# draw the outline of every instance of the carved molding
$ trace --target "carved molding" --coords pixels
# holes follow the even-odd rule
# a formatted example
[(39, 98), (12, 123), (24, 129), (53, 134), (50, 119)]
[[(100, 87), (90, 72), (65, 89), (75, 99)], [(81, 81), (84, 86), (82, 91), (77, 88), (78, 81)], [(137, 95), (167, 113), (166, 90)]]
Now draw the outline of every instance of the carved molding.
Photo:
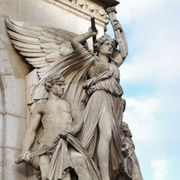
[(120, 2), (120, 0), (90, 0), (93, 1), (97, 3), (102, 5), (103, 7), (108, 8), (109, 7), (118, 5)]
[(103, 6), (91, 1), (92, 0), (43, 0), (50, 3), (56, 6), (66, 10), (72, 13), (89, 20), (90, 18), (90, 17), (94, 16), (96, 18), (96, 22), (100, 25), (104, 27), (104, 25), (108, 23), (109, 21), (109, 17), (104, 9), (104, 7)]

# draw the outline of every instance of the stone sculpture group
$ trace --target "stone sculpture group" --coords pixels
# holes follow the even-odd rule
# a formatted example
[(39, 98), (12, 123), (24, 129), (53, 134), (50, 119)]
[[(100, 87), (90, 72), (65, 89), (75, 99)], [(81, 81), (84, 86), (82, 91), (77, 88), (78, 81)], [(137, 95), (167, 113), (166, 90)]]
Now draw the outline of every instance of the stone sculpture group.
[[(50, 28), (28, 26), (6, 18), (8, 33), (12, 40), (13, 45), (26, 60), (33, 66), (39, 80), (38, 84), (34, 87), (30, 95), (29, 110), (30, 108), (30, 122), (25, 135), (21, 154), (17, 156), (16, 163), (26, 162), (31, 163), (34, 168), (40, 171), (40, 179), (45, 180), (47, 179), (52, 180), (64, 179), (97, 180), (142, 180), (140, 169), (134, 150), (134, 145), (132, 140), (132, 136), (127, 124), (123, 120), (123, 113), (125, 109), (125, 100), (122, 98), (123, 92), (120, 82), (120, 73), (118, 68), (124, 61), (128, 53), (127, 43), (121, 26), (115, 16), (115, 9), (113, 7), (106, 9), (113, 27), (115, 36), (115, 40), (105, 34), (94, 42), (94, 51), (89, 50), (87, 46), (86, 40), (97, 35), (97, 32), (93, 24), (86, 33), (78, 35), (72, 33)], [(116, 48), (119, 44), (119, 50)]]

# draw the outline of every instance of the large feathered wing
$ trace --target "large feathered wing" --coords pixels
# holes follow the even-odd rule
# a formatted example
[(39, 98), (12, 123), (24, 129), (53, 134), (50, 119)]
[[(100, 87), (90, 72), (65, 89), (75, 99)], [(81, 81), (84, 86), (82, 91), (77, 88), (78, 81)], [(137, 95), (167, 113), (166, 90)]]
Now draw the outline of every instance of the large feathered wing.
[(61, 58), (73, 52), (73, 50), (70, 42), (69, 39), (73, 37), (75, 34), (62, 30), (55, 29), (51, 28), (34, 26), (28, 24), (24, 22), (20, 22), (12, 20), (13, 19), (6, 18), (6, 24), (8, 29), (7, 30), (10, 37), (11, 37), (12, 43), (14, 45), (15, 49), (17, 49), (21, 55), (25, 57), (25, 60), (35, 68), (36, 68), (40, 79), (41, 79), (41, 77), (46, 71), (49, 66), (51, 66), (51, 63), (57, 60), (57, 58)]
[[(35, 86), (34, 84), (31, 92), (29, 96), (30, 109), (32, 110), (36, 101), (46, 99), (47, 97), (47, 93), (44, 87), (44, 81), (47, 76), (53, 73), (62, 73), (65, 78), (65, 92), (64, 97), (67, 101), (71, 101), (75, 104), (80, 104), (84, 92), (83, 89), (83, 84), (87, 77), (87, 72), (89, 68), (90, 68), (94, 61), (93, 55), (84, 48), (73, 50), (70, 40), (76, 34), (63, 30), (43, 27), (39, 27), (30, 25), (23, 22), (19, 22), (6, 18), (7, 29), (8, 33), (11, 39), (13, 45), (18, 52), (24, 57), (27, 62), (33, 66), (35, 70), (31, 73), (37, 72), (38, 82)], [(36, 138), (30, 150), (37, 149), (38, 143), (42, 133), (42, 127), (41, 124), (36, 133)], [(34, 167), (38, 168), (38, 157), (34, 158), (32, 163)], [(26, 121), (29, 123), (29, 120)]]
[(77, 35), (68, 31), (52, 28), (33, 26), (28, 24), (24, 22), (19, 22), (6, 18), (7, 29), (8, 33), (11, 39), (14, 46), (25, 59), (25, 60), (35, 68), (39, 77), (39, 83), (33, 92), (31, 96), (32, 102), (48, 97), (44, 88), (44, 80), (49, 74), (56, 73), (60, 73), (64, 74), (66, 87), (65, 90), (65, 99), (79, 103), (83, 92), (82, 87), (83, 83), (86, 79), (87, 71), (93, 62), (93, 57), (88, 51), (83, 48), (78, 50), (73, 50), (70, 39)]

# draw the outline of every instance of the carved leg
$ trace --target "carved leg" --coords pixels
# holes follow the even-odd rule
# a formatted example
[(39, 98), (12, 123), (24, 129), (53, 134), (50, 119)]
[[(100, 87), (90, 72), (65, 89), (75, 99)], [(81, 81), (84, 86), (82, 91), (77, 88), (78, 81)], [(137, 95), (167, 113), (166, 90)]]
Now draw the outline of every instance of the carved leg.
[(48, 156), (47, 155), (43, 155), (41, 156), (40, 157), (40, 165), (39, 163), (41, 174), (41, 179), (43, 180), (47, 180), (47, 175), (49, 167), (50, 160)]
[(112, 138), (112, 123), (110, 115), (106, 109), (104, 109), (104, 112), (99, 122), (99, 134), (100, 136), (98, 145), (97, 150), (98, 160), (101, 174), (102, 180), (110, 180), (109, 171), (109, 161), (110, 147), (109, 149), (110, 142)]
[(91, 176), (90, 175), (89, 171), (87, 167), (87, 165), (84, 159), (81, 154), (73, 149), (71, 149), (70, 152), (71, 157), (74, 168), (75, 171), (78, 177), (78, 180), (92, 180)]
[(71, 177), (69, 172), (65, 177), (62, 178), (62, 180), (71, 180)]

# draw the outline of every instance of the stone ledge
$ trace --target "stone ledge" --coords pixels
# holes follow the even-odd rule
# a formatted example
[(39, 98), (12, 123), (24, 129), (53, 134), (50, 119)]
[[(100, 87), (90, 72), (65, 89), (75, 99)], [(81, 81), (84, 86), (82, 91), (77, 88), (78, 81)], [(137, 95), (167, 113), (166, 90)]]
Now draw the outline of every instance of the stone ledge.
[(108, 23), (109, 22), (109, 18), (102, 5), (102, 4), (96, 2), (96, 3), (90, 0), (76, 0), (78, 1), (72, 0), (43, 0), (45, 1), (56, 6), (61, 8), (64, 9), (69, 12), (77, 15), (84, 18), (85, 19), (90, 20), (90, 17), (94, 16), (96, 19), (97, 24), (98, 24), (104, 27), (104, 25)]
[(93, 1), (99, 4), (100, 4), (105, 8), (118, 5), (120, 2), (120, 0), (91, 0)]
[(3, 83), (5, 100), (6, 107), (7, 108), (3, 110), (3, 112), (7, 112), (12, 115), (16, 115), (16, 116), (25, 118), (26, 117), (25, 100), (25, 81), (23, 78), (19, 78), (14, 76), (1, 75)]
[(15, 148), (7, 146), (0, 146), (0, 149), (9, 149), (17, 151), (19, 151), (20, 153), (21, 149), (19, 148)]
[(16, 114), (13, 114), (8, 112), (4, 112), (0, 111), (0, 115), (8, 115), (19, 118), (24, 119), (26, 118), (21, 116), (20, 116)]
[(0, 38), (0, 50), (4, 49), (4, 45), (2, 40)]
[(26, 125), (26, 120), (24, 119), (19, 118), (12, 116), (6, 115), (5, 118), (6, 118), (5, 135), (4, 143), (3, 143), (5, 147), (9, 147), (9, 148), (18, 150), (22, 148), (23, 139)]
[(5, 50), (0, 49), (0, 55), (1, 61), (0, 70), (0, 74), (13, 74), (14, 72), (12, 68), (11, 62), (9, 60), (8, 52)]

